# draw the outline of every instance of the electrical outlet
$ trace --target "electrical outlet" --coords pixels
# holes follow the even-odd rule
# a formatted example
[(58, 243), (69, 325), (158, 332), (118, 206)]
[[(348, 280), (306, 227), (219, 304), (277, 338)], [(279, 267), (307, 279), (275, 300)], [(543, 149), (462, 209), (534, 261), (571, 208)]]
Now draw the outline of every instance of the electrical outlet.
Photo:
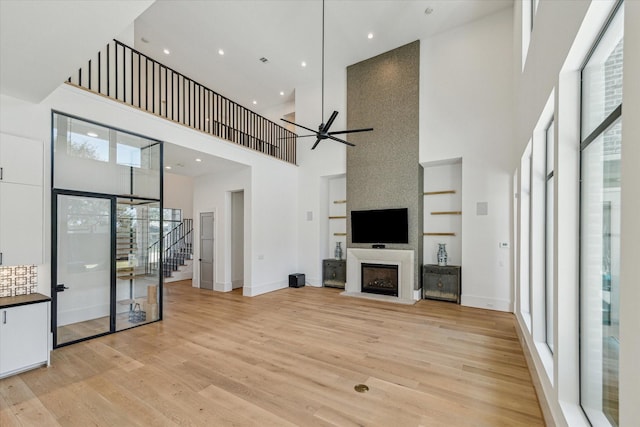
[(499, 248), (509, 248), (509, 243), (507, 242), (500, 242), (499, 244)]

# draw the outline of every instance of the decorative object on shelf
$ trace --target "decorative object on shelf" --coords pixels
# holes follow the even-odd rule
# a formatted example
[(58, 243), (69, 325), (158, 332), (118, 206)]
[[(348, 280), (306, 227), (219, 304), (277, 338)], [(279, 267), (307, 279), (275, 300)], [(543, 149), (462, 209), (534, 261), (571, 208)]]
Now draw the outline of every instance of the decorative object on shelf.
[(446, 266), (447, 264), (447, 260), (448, 256), (446, 250), (446, 244), (444, 243), (438, 243), (438, 249), (437, 256), (438, 266)]
[(338, 260), (342, 260), (343, 252), (343, 250), (341, 246), (341, 242), (336, 242), (336, 245), (334, 253), (336, 259)]

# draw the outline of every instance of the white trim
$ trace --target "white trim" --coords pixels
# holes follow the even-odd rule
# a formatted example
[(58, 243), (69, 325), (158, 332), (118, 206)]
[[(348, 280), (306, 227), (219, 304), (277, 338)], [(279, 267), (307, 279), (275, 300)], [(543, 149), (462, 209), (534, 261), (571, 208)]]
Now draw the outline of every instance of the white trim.
[(288, 283), (283, 281), (279, 281), (277, 282), (267, 283), (259, 285), (254, 285), (250, 287), (246, 286), (243, 287), (243, 296), (251, 297), (286, 288), (288, 287)]
[(508, 312), (513, 312), (513, 305), (511, 301), (506, 299), (490, 298), (485, 297), (462, 294), (461, 299), (461, 305), (471, 307), (493, 310)]

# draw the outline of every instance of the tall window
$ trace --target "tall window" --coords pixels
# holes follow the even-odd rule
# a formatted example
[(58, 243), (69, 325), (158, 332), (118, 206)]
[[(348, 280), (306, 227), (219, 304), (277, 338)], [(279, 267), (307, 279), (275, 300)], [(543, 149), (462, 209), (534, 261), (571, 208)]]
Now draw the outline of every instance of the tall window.
[(599, 426), (618, 425), (619, 312), (620, 261), (620, 184), (621, 128), (623, 77), (623, 6), (621, 2), (592, 51), (582, 71), (581, 203), (580, 288), (580, 310), (581, 404), (592, 425)]
[(544, 280), (545, 284), (545, 321), (546, 343), (553, 354), (554, 348), (553, 344), (554, 338), (553, 330), (554, 320), (554, 277), (553, 273), (554, 247), (553, 237), (554, 235), (554, 148), (555, 144), (554, 137), (554, 131), (555, 127), (553, 119), (545, 131), (546, 139), (546, 156), (545, 211), (545, 276)]

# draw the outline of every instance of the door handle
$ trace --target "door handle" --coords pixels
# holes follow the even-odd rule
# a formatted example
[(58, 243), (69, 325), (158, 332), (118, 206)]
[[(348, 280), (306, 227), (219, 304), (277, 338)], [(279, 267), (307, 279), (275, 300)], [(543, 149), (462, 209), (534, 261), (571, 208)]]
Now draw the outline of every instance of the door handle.
[(58, 284), (56, 287), (56, 292), (64, 292), (65, 289), (70, 289), (63, 284)]
[(7, 310), (3, 311), (3, 324), (6, 324), (7, 322), (7, 311), (5, 311)]

